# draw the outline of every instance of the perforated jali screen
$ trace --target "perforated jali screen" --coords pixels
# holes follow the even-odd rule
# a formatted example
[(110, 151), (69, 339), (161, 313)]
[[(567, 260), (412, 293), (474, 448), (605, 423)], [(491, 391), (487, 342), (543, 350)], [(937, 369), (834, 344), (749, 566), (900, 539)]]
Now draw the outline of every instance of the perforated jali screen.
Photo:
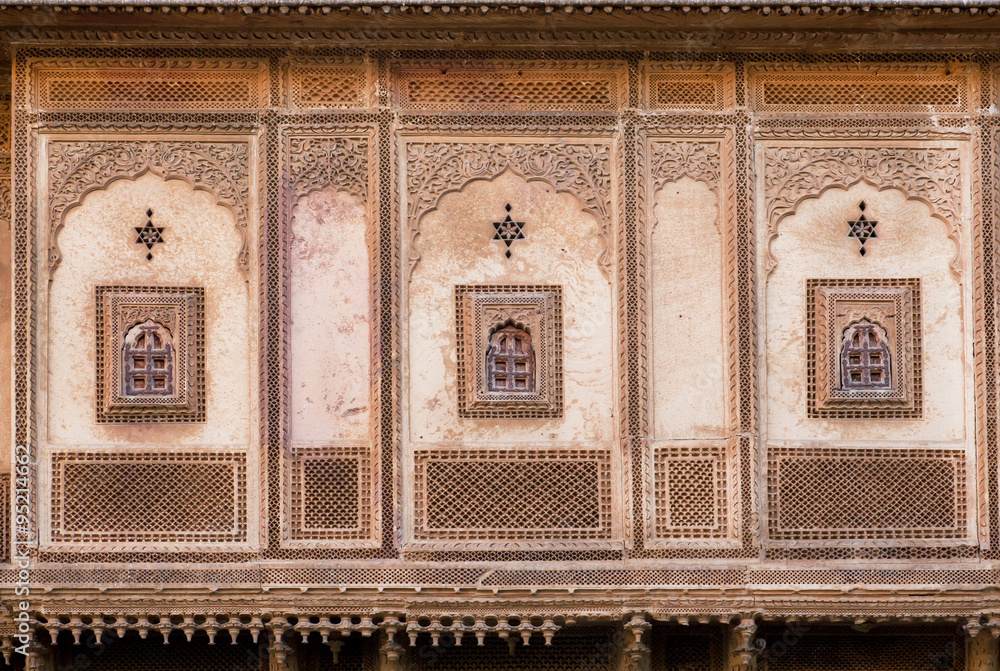
[(767, 645), (759, 663), (761, 671), (843, 671), (857, 669), (869, 671), (922, 671), (929, 669), (944, 671), (960, 671), (965, 669), (965, 642), (960, 633), (954, 630), (923, 631), (901, 628), (878, 628), (867, 634), (851, 630), (825, 631), (815, 626), (793, 623), (786, 627), (768, 631), (765, 637)]
[(726, 667), (724, 656), (725, 645), (725, 629), (720, 626), (694, 625), (688, 626), (672, 626), (654, 625), (651, 636), (652, 664), (652, 671), (723, 671)]
[[(477, 76), (474, 68), (441, 69), (440, 63), (466, 59), (465, 52), (358, 51), (357, 63), (339, 60), (339, 51), (319, 49), (291, 67), (283, 49), (245, 48), (198, 52), (197, 57), (250, 61), (253, 67), (187, 69), (186, 74), (136, 78), (120, 67), (111, 88), (92, 87), (93, 72), (47, 69), (43, 87), (28, 74), (35, 59), (162, 58), (156, 48), (131, 49), (25, 48), (18, 51), (14, 79), (17, 100), (34, 100), (32, 110), (15, 109), (14, 139), (17, 155), (29, 156), (30, 123), (108, 133), (139, 121), (188, 132), (206, 120), (250, 133), (283, 125), (340, 128), (372, 123), (377, 128), (377, 200), (398, 205), (399, 181), (394, 124), (429, 133), (524, 134), (529, 110), (533, 136), (567, 134), (569, 129), (615, 128), (621, 162), (614, 250), (620, 373), (621, 461), (582, 466), (533, 465), (531, 469), (585, 495), (542, 510), (503, 511), (499, 521), (521, 525), (505, 538), (541, 543), (529, 550), (477, 551), (442, 550), (421, 559), (448, 561), (569, 561), (677, 558), (754, 560), (761, 555), (760, 502), (754, 490), (764, 456), (752, 437), (758, 429), (754, 257), (754, 202), (749, 184), (755, 152), (746, 127), (793, 134), (818, 122), (797, 118), (817, 98), (807, 90), (780, 88), (783, 80), (751, 77), (745, 56), (717, 54), (690, 63), (725, 62), (735, 73), (642, 68), (677, 60), (678, 54), (608, 51), (591, 70), (574, 68), (572, 62), (595, 62), (593, 53), (496, 51), (492, 70)], [(659, 467), (666, 480), (644, 492), (647, 469), (656, 469), (639, 437), (649, 435), (643, 323), (646, 298), (641, 295), (643, 264), (637, 225), (644, 213), (637, 184), (637, 134), (644, 129), (679, 135), (720, 132), (720, 128), (737, 129), (733, 161), (736, 285), (733, 323), (739, 348), (735, 377), (739, 396), (731, 467), (737, 471), (741, 537), (732, 547), (704, 547), (693, 543), (712, 536), (722, 512), (718, 502), (679, 507), (676, 492), (695, 497), (724, 486), (718, 466), (695, 461), (680, 469)], [(384, 400), (374, 432), (378, 450), (367, 471), (339, 457), (302, 468), (297, 493), (282, 510), (281, 462), (292, 462), (287, 433), (288, 380), (282, 371), (284, 231), (274, 217), (284, 193), (278, 141), (266, 134), (261, 144), (263, 209), (271, 219), (263, 226), (261, 302), (265, 322), (260, 429), (267, 458), (262, 508), (267, 522), (261, 552), (131, 552), (126, 548), (88, 553), (88, 561), (169, 562), (190, 567), (206, 562), (251, 562), (257, 560), (398, 559), (402, 542), (393, 523), (384, 523), (378, 547), (286, 548), (283, 524), (294, 519), (304, 537), (356, 541), (365, 535), (364, 504), (355, 498), (367, 476), (380, 490), (381, 519), (402, 519), (398, 503), (411, 500), (400, 474), (399, 348), (400, 226), (394, 206), (378, 211), (372, 244), (378, 261), (378, 331), (384, 341), (374, 382)], [(923, 112), (947, 108), (955, 115), (974, 108), (971, 58), (958, 54), (962, 68), (947, 76), (936, 70), (901, 74), (894, 84), (890, 75), (864, 76), (829, 100), (822, 126), (849, 134), (903, 127), (929, 132), (935, 126)], [(29, 166), (18, 164), (14, 175), (15, 249), (16, 430), (18, 441), (29, 442), (33, 331), (30, 308), (40, 280), (33, 272), (36, 212), (23, 194), (31, 193)], [(465, 465), (455, 456), (424, 472), (427, 499), (438, 508), (422, 511), (428, 540), (454, 540), (456, 524), (484, 538), (496, 531), (468, 518), (468, 498), (511, 490), (508, 465)], [(768, 558), (817, 560), (850, 558), (937, 560), (996, 555), (999, 542), (982, 551), (963, 537), (964, 531), (899, 532), (892, 547), (766, 547)], [(852, 534), (821, 501), (795, 502), (796, 486), (788, 484), (793, 527), (775, 527), (784, 540), (850, 540)], [(686, 547), (647, 548), (641, 526), (644, 506), (652, 502), (668, 521), (655, 530), (658, 537), (692, 542)], [(963, 513), (960, 487), (941, 486), (932, 491), (934, 522), (958, 520)], [(631, 509), (630, 549), (610, 532), (612, 488), (620, 488)], [(875, 522), (915, 517), (914, 496), (879, 500), (870, 513)], [(993, 502), (997, 497), (995, 421), (985, 417), (982, 443), (988, 459), (983, 480)], [(987, 400), (994, 391), (993, 333), (982, 332), (976, 354)], [(113, 499), (98, 491), (92, 501), (74, 501), (76, 520), (100, 516)], [(562, 550), (543, 544), (585, 537), (618, 544), (605, 550)], [(831, 462), (817, 459), (795, 471), (803, 491), (809, 491)], [(978, 324), (993, 320), (992, 279), (987, 273), (977, 279), (985, 296)], [(838, 110), (856, 110), (861, 95), (878, 103), (878, 117), (860, 120)], [(199, 498), (220, 481), (205, 477), (200, 489), (173, 486), (172, 496)], [(768, 119), (745, 112), (767, 81)], [(992, 171), (992, 139), (977, 146), (983, 177)], [(875, 60), (873, 55), (824, 56), (823, 66)], [(42, 552), (40, 561), (80, 562), (79, 552)], [(508, 571), (490, 575), (492, 583), (517, 583), (524, 572)], [(993, 138), (994, 121), (969, 117), (986, 138)], [(202, 526), (175, 527), (182, 532), (200, 532), (215, 522), (183, 513)], [(992, 232), (988, 225), (977, 233), (981, 249), (992, 249)], [(212, 93), (219, 82), (238, 82), (240, 92)], [(978, 221), (993, 221), (993, 203), (986, 197)], [(613, 467), (628, 470), (633, 490), (627, 493)], [(403, 568), (399, 582), (425, 577), (423, 570)], [(726, 571), (704, 572), (704, 581), (731, 580)], [(270, 575), (278, 583), (295, 575), (275, 567)], [(885, 483), (900, 473), (893, 466), (874, 479)], [(183, 583), (188, 567), (163, 574)], [(906, 544), (916, 536), (938, 542), (936, 546)], [(337, 575), (346, 581), (366, 574), (346, 569)], [(906, 471), (926, 478), (942, 472), (932, 469)], [(122, 518), (134, 526), (147, 524), (132, 513)], [(619, 572), (613, 580), (626, 584), (635, 573)], [(143, 507), (156, 496), (140, 486)], [(260, 73), (261, 90), (250, 91), (250, 80)], [(509, 73), (506, 62), (532, 65)], [(564, 574), (543, 572), (544, 579), (560, 580)], [(1000, 540), (993, 520), (988, 528), (994, 541)], [(148, 520), (165, 529), (167, 518)], [(161, 91), (161, 82), (181, 82)], [(620, 111), (645, 107), (640, 115)], [(423, 58), (431, 67), (412, 66)]]

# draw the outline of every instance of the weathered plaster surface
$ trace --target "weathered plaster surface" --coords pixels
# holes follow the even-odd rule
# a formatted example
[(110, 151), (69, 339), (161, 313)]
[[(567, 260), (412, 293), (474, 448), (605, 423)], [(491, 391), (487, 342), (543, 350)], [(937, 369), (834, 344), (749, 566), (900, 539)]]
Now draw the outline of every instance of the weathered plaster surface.
[(290, 322), (291, 436), (294, 441), (318, 441), (330, 439), (368, 439), (371, 415), (371, 285), (365, 209), (347, 194), (328, 190), (314, 193), (299, 201), (294, 211), (289, 255), (290, 271)]
[(717, 199), (706, 184), (684, 178), (668, 185), (657, 193), (653, 210), (655, 226), (652, 232), (649, 252), (651, 383), (651, 398), (654, 439), (720, 438), (726, 430), (726, 399), (729, 393), (725, 376), (726, 367), (723, 245)]
[[(234, 263), (241, 244), (230, 210), (218, 205), (209, 193), (193, 191), (185, 182), (146, 175), (134, 181), (122, 180), (87, 196), (81, 206), (70, 211), (58, 240), (64, 256), (48, 288), (45, 341), (47, 402), (47, 441), (53, 444), (72, 445), (103, 444), (246, 444), (250, 443), (254, 384), (252, 372), (256, 365), (255, 294)], [(94, 287), (98, 284), (196, 286), (205, 287), (206, 423), (181, 425), (144, 424), (125, 426), (96, 425), (95, 418), (95, 318)], [(152, 210), (154, 224), (164, 227), (164, 243), (155, 246), (152, 261), (146, 261), (146, 247), (134, 244), (136, 226), (142, 226), (147, 208)]]
[[(818, 199), (803, 201), (795, 214), (781, 221), (772, 249), (778, 264), (766, 287), (767, 427), (769, 440), (917, 440), (940, 441), (963, 440), (967, 382), (971, 375), (971, 350), (967, 350), (962, 286), (949, 267), (957, 251), (944, 222), (931, 216), (929, 208), (898, 190), (879, 191), (864, 183), (847, 190), (833, 188)], [(836, 420), (806, 418), (805, 283), (806, 278), (921, 278), (923, 331), (924, 418), (920, 420)], [(860, 201), (867, 203), (866, 216), (877, 221), (878, 239), (869, 241), (865, 257), (859, 255), (857, 239), (847, 238), (847, 221), (858, 218)]]
[[(416, 442), (472, 441), (609, 441), (614, 438), (615, 394), (612, 286), (597, 264), (603, 249), (596, 218), (582, 210), (579, 200), (571, 195), (555, 193), (553, 188), (539, 181), (529, 183), (508, 171), (492, 181), (473, 181), (461, 191), (442, 197), (438, 208), (424, 216), (416, 243), (421, 255), (408, 286), (408, 389), (409, 440)], [(506, 420), (458, 419), (457, 410), (456, 353), (454, 284), (562, 284), (564, 295), (564, 358), (565, 410), (563, 418)], [(506, 203), (512, 204), (511, 217), (524, 222), (525, 241), (513, 242), (511, 259), (505, 259), (503, 243), (491, 240), (495, 232), (492, 222), (504, 219)]]

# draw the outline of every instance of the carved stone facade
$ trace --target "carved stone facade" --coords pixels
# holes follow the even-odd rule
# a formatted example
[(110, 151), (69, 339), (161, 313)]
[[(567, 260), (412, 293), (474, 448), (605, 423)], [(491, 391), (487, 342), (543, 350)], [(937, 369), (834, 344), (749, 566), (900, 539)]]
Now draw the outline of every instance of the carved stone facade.
[[(44, 10), (54, 28), (9, 32), (11, 130), (0, 134), (1, 248), (11, 251), (0, 277), (10, 294), (0, 401), (12, 427), (0, 470), (0, 647), (14, 668), (356, 670), (633, 670), (997, 669), (1000, 628), (1000, 479), (998, 475), (996, 221), (1000, 207), (1000, 61), (982, 31), (1000, 32), (1000, 13), (967, 6), (933, 16), (858, 6), (737, 7), (445, 5), (106, 6)], [(869, 13), (927, 33), (892, 33), (882, 45), (856, 29)], [(151, 21), (150, 29), (124, 30), (115, 21)], [(1, 20), (33, 10), (0, 6)]]

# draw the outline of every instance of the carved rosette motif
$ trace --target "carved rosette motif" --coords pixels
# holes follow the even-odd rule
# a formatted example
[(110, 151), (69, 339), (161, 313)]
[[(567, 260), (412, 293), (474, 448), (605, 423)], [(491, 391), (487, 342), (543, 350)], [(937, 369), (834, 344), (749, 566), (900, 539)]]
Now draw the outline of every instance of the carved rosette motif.
[(211, 142), (164, 140), (144, 140), (140, 141), (53, 141), (49, 148), (48, 171), (50, 183), (48, 211), (49, 217), (48, 261), (50, 275), (62, 260), (57, 238), (67, 212), (81, 203), (86, 195), (95, 190), (104, 188), (117, 179), (134, 179), (149, 171), (165, 179), (183, 179), (196, 189), (208, 191), (234, 212), (242, 241), (237, 263), (245, 277), (250, 275), (250, 260), (247, 235), (249, 218), (249, 145), (245, 142)]
[[(899, 188), (909, 196), (930, 206), (933, 214), (948, 225), (950, 237), (958, 248), (961, 219), (961, 154), (959, 148), (843, 147), (765, 147), (764, 152), (764, 166), (763, 185), (768, 231), (764, 252), (764, 273), (770, 273), (777, 263), (770, 251), (770, 245), (777, 236), (778, 223), (785, 217), (793, 213), (800, 202), (806, 199), (819, 197), (825, 190), (834, 187), (848, 188), (863, 181), (878, 189)], [(958, 272), (959, 256), (957, 252), (951, 265), (954, 272)]]
[(578, 143), (554, 142), (530, 143), (440, 142), (411, 142), (406, 147), (408, 210), (411, 244), (409, 260), (411, 272), (421, 257), (413, 242), (418, 234), (420, 217), (435, 208), (442, 195), (459, 190), (473, 179), (492, 179), (509, 169), (528, 180), (542, 179), (560, 191), (575, 194), (581, 201), (586, 211), (598, 217), (604, 249), (599, 260), (600, 267), (607, 277), (611, 276), (610, 250), (612, 218), (612, 150), (609, 142)]

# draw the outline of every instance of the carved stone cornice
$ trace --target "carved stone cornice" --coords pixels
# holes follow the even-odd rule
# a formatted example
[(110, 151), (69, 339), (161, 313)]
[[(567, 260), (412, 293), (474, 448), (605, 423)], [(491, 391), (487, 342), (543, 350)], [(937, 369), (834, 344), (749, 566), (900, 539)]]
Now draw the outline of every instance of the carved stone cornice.
[[(879, 190), (894, 188), (903, 190), (909, 198), (918, 200), (929, 206), (933, 215), (948, 226), (950, 239), (959, 247), (962, 210), (961, 150), (953, 147), (935, 148), (893, 147), (768, 146), (763, 149), (763, 185), (767, 231), (763, 252), (764, 272), (769, 274), (778, 263), (769, 249), (778, 235), (778, 223), (794, 212), (802, 201), (820, 197), (826, 190), (837, 187), (846, 189), (863, 181)], [(957, 274), (960, 260), (958, 252), (950, 265)]]
[(571, 193), (579, 198), (585, 211), (597, 217), (604, 247), (598, 263), (607, 277), (611, 277), (612, 201), (612, 164), (614, 160), (611, 140), (574, 142), (545, 140), (501, 143), (437, 139), (431, 140), (413, 140), (407, 142), (405, 151), (406, 165), (407, 211), (411, 243), (409, 260), (411, 272), (421, 257), (414, 244), (422, 216), (436, 208), (442, 195), (461, 190), (468, 182), (478, 179), (492, 180), (509, 169), (528, 181), (542, 180), (561, 193)]
[(250, 218), (249, 200), (250, 194), (249, 142), (213, 140), (208, 141), (167, 140), (163, 139), (94, 141), (56, 138), (49, 143), (48, 160), (49, 191), (48, 198), (48, 262), (50, 275), (62, 260), (56, 236), (64, 225), (66, 214), (81, 203), (90, 192), (102, 189), (120, 179), (135, 179), (148, 172), (166, 179), (180, 179), (196, 189), (209, 192), (235, 214), (237, 227), (242, 240), (237, 262), (244, 276), (249, 277), (251, 265), (247, 235)]

